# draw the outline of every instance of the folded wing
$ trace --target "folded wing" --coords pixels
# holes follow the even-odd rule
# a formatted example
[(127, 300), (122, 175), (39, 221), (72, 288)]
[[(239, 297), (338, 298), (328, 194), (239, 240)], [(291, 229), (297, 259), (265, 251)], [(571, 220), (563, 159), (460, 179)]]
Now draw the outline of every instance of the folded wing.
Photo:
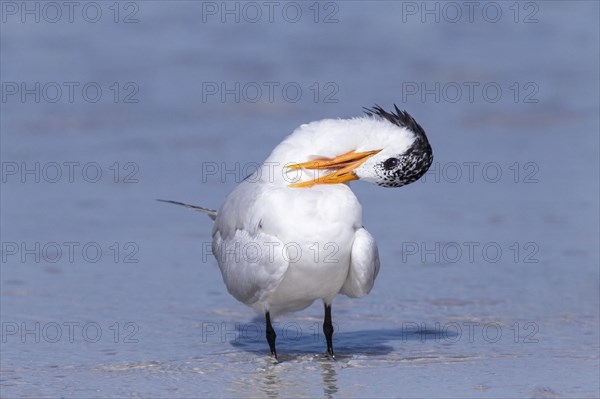
[(356, 298), (361, 297), (369, 293), (373, 286), (376, 277), (379, 271), (380, 265), (378, 250), (375, 240), (367, 230), (361, 228), (356, 232), (351, 252), (351, 262), (348, 276), (340, 292), (352, 298)]
[(283, 243), (274, 236), (265, 233), (259, 230), (252, 234), (245, 230), (239, 229), (231, 237), (223, 238), (220, 232), (216, 230), (213, 241), (213, 252), (218, 262), (225, 283), (230, 294), (240, 301), (250, 306), (259, 305), (267, 299), (275, 290), (283, 278), (289, 264), (283, 255)]

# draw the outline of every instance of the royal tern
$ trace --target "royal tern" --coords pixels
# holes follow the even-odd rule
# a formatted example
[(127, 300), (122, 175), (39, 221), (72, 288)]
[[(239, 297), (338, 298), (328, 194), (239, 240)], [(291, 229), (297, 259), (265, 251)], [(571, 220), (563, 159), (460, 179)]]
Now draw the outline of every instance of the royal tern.
[(272, 354), (277, 360), (276, 335), (271, 323), (271, 316), (304, 309), (319, 299), (323, 301), (325, 313), (323, 328), (329, 356), (333, 357), (331, 303), (338, 293), (354, 298), (362, 297), (371, 291), (380, 266), (378, 250), (375, 240), (363, 226), (361, 205), (347, 183), (353, 180), (362, 180), (386, 187), (399, 187), (416, 181), (427, 171), (433, 161), (432, 150), (424, 130), (409, 114), (395, 106), (394, 112), (387, 112), (379, 106), (365, 109), (365, 116), (349, 119), (328, 119), (302, 125), (276, 147), (262, 165), (236, 187), (226, 198), (218, 211), (171, 201), (206, 213), (214, 220), (212, 250), (229, 293), (239, 301), (252, 307), (266, 317), (266, 337)]

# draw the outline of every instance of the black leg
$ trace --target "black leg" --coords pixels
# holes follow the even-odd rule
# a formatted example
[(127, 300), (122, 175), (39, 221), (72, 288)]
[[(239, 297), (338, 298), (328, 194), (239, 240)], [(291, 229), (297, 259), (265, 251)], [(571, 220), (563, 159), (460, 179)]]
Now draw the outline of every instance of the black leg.
[(327, 344), (327, 351), (330, 356), (335, 360), (335, 356), (333, 351), (332, 338), (334, 330), (332, 323), (331, 310), (331, 305), (325, 304), (325, 313), (323, 327), (323, 332), (324, 332)]
[(276, 334), (272, 326), (270, 318), (270, 313), (266, 312), (265, 316), (266, 320), (266, 337), (272, 354), (277, 361), (277, 355), (275, 346)]

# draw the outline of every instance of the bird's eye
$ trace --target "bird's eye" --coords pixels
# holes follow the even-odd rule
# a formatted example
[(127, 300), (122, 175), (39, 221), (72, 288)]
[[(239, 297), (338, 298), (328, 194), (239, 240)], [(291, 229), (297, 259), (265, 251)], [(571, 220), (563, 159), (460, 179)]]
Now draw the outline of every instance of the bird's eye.
[(385, 161), (384, 160), (383, 167), (387, 170), (389, 170), (394, 168), (398, 165), (399, 161), (397, 158), (390, 158)]

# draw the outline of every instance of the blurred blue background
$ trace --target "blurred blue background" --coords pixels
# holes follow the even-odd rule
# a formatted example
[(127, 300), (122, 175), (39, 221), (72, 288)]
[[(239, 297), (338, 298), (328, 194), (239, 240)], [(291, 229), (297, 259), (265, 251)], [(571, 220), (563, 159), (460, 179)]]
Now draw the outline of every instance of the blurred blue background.
[[(2, 184), (0, 193), (2, 257), (0, 281), (2, 396), (73, 397), (323, 396), (332, 397), (595, 397), (599, 396), (599, 5), (592, 1), (470, 2), (224, 2), (168, 1), (72, 2), (1, 1), (0, 47)], [(428, 132), (436, 162), (423, 180), (395, 191), (358, 182), (352, 186), (363, 205), (365, 225), (378, 240), (383, 268), (372, 293), (358, 302), (341, 296), (334, 303), (338, 362), (331, 363), (321, 355), (325, 348), (320, 330), (322, 305), (277, 320), (282, 364), (271, 365), (261, 334), (247, 333), (263, 327), (250, 310), (229, 297), (209, 248), (211, 224), (207, 217), (153, 201), (163, 197), (217, 208), (227, 193), (297, 125), (318, 119), (357, 116), (374, 104), (408, 110)]]

